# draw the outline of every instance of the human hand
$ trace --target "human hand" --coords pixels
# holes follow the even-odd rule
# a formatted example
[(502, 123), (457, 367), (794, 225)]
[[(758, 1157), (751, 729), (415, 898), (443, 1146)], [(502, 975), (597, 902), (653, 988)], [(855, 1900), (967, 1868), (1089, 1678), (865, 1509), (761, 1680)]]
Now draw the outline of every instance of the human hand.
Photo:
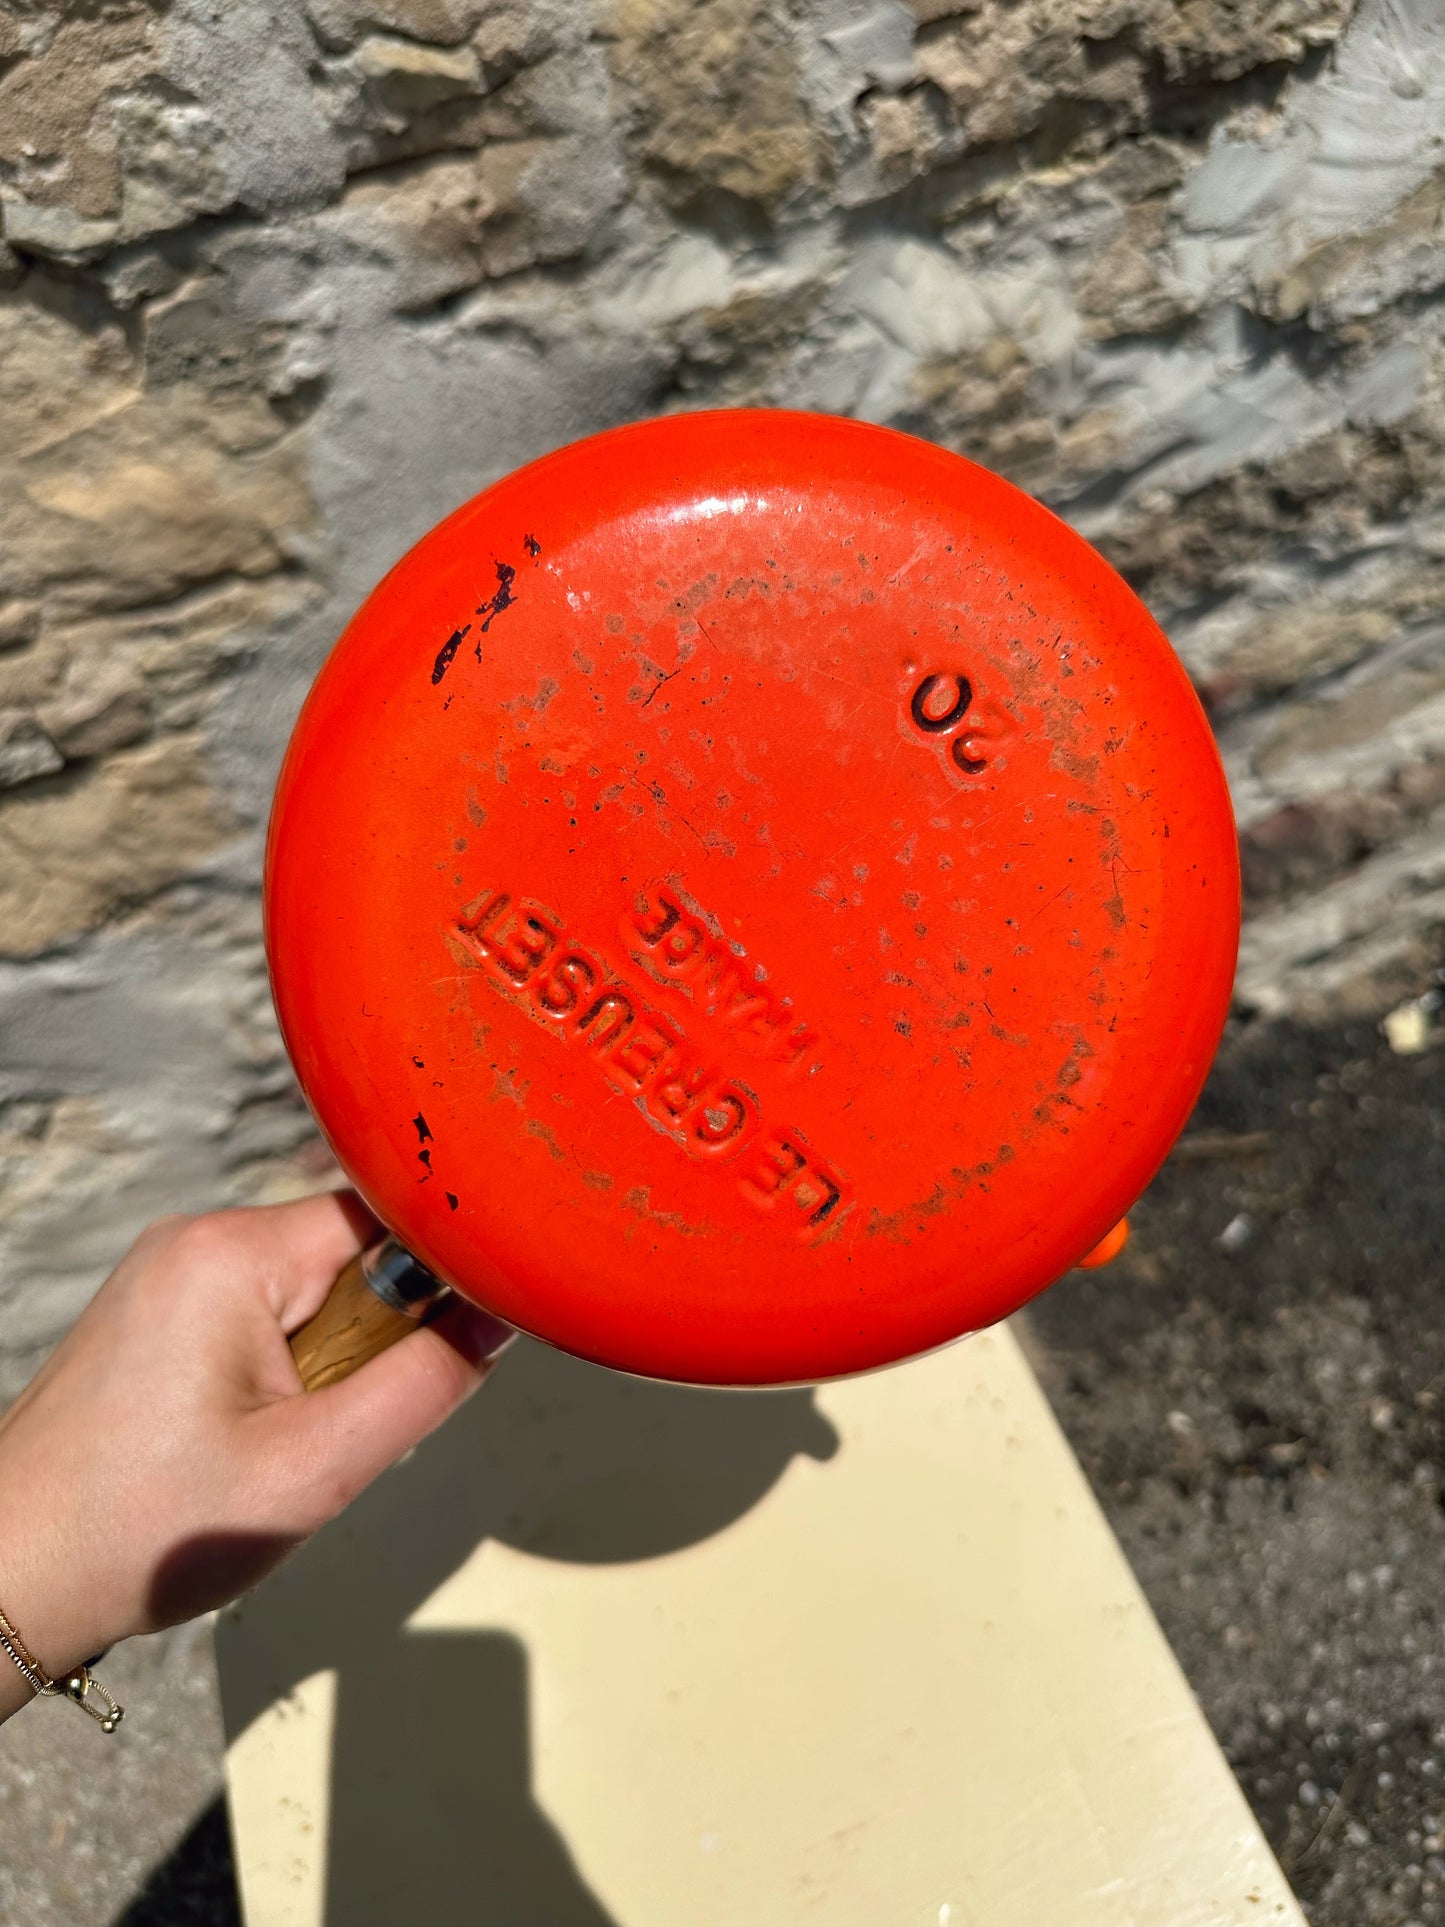
[[(176, 1623), (234, 1599), (355, 1498), (379, 1473), (443, 1421), (481, 1381), (512, 1333), (499, 1321), (456, 1298), (434, 1319), (336, 1385), (305, 1394), (286, 1341), (319, 1309), (341, 1269), (379, 1230), (358, 1199), (341, 1192), (292, 1203), (159, 1221), (142, 1235), (26, 1390), (0, 1420), (0, 1607), (53, 1678), (124, 1637)], [(0, 1720), (31, 1696), (18, 1670), (0, 1653)]]

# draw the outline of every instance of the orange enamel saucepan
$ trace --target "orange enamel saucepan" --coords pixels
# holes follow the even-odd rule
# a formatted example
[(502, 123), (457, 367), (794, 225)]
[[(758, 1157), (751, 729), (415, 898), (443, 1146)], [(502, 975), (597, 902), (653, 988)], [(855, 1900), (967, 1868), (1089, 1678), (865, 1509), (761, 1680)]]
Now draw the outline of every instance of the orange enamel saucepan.
[(1197, 1098), (1226, 1016), (1240, 918), (1236, 844), (1225, 780), (1199, 701), (1161, 631), (1117, 575), (1055, 515), (971, 462), (901, 434), (836, 418), (738, 410), (648, 421), (566, 447), (487, 488), (410, 550), (350, 623), (308, 696), (278, 781), (266, 872), (267, 940), (276, 1004), (300, 1083), (341, 1166), (397, 1241), (366, 1261), (378, 1299), (354, 1275), (308, 1337), (307, 1378), (336, 1375), (406, 1323), (386, 1306), (436, 1279), (552, 1345), (631, 1372), (694, 1382), (757, 1385), (824, 1379), (915, 1355), (1004, 1317), (1106, 1242), (1166, 1154)]

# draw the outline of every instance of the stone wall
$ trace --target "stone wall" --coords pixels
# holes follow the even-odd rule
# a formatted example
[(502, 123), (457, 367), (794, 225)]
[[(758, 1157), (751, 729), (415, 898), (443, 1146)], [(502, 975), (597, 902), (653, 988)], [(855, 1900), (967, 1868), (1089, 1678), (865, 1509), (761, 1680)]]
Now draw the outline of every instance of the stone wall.
[(257, 873), (270, 782), (298, 700), (344, 618), (391, 562), (442, 513), (501, 473), (564, 440), (646, 412), (759, 402), (857, 414), (940, 439), (1019, 480), (1104, 547), (1164, 621), (1213, 710), (1235, 785), (1252, 904), (1238, 996), (1250, 1012), (1372, 1015), (1429, 984), (1445, 914), (1445, 16), (1436, 0), (891, 0), (107, 0), (60, 6), (10, 0), (0, 17), (0, 1113), (4, 1391), (17, 1384), (141, 1222), (165, 1209), (287, 1194), (325, 1175), (271, 1022), (258, 934)]

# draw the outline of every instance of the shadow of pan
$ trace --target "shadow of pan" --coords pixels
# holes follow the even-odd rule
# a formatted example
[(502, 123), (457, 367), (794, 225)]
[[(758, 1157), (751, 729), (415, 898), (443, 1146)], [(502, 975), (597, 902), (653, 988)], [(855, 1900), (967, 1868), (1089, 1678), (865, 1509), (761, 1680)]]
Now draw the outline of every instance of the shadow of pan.
[(808, 1391), (722, 1392), (633, 1380), (520, 1341), (479, 1396), (244, 1602), (239, 1626), (223, 1636), (222, 1690), (227, 1732), (232, 1737), (303, 1679), (326, 1668), (338, 1672), (327, 1908), (328, 1927), (380, 1927), (423, 1919), (432, 1927), (605, 1927), (609, 1918), (583, 1886), (560, 1837), (532, 1801), (525, 1652), (509, 1634), (405, 1633), (407, 1620), (488, 1536), (543, 1558), (582, 1563), (633, 1561), (660, 1556), (718, 1533), (752, 1508), (798, 1455), (829, 1460), (839, 1439)]

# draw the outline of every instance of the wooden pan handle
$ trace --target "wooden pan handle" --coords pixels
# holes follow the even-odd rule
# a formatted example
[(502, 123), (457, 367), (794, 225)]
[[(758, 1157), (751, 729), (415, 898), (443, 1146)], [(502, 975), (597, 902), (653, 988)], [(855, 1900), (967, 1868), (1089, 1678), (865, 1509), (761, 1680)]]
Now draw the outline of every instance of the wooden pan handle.
[(340, 1274), (322, 1308), (290, 1339), (290, 1348), (305, 1388), (312, 1391), (345, 1378), (412, 1331), (448, 1289), (393, 1239), (388, 1238), (355, 1257)]

